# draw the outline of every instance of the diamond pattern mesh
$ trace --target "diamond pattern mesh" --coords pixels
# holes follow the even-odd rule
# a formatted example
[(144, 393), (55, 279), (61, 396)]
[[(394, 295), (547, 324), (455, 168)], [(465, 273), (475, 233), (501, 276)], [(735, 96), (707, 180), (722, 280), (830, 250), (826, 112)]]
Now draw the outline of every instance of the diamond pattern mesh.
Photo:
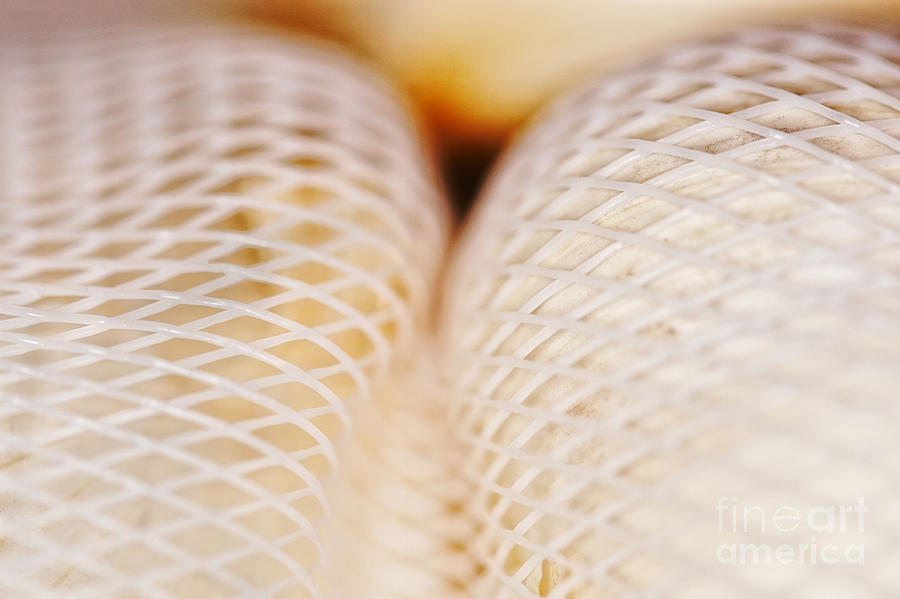
[[(470, 550), (482, 566), (472, 585), (473, 597), (520, 598), (893, 597), (900, 587), (900, 320), (900, 43), (883, 35), (836, 28), (795, 32), (755, 31), (668, 52), (664, 57), (580, 90), (555, 105), (509, 152), (488, 187), (460, 249), (446, 290), (445, 341), (450, 357), (446, 368), (466, 446), (465, 469), (477, 487), (467, 505), (478, 528)], [(717, 562), (717, 547), (729, 543), (809, 544), (811, 536), (819, 546), (865, 543), (865, 565), (731, 565)], [(775, 509), (853, 504), (861, 496), (868, 507), (863, 531), (815, 532), (805, 525), (785, 534), (770, 528)], [(726, 506), (756, 506), (769, 513), (769, 528), (762, 531), (757, 510), (748, 528), (718, 528), (716, 506), (724, 497)]]
[(422, 320), (444, 238), (445, 218), (406, 114), (386, 85), (352, 62), (317, 47), (246, 28), (186, 26), (12, 32), (0, 47), (0, 175), (3, 216), (0, 223), (0, 591), (2, 597), (179, 597), (322, 597), (316, 571), (323, 549), (319, 526), (330, 509), (323, 483), (338, 465), (337, 442), (352, 423), (351, 411), (371, 400), (395, 361), (409, 352)]
[(465, 550), (473, 536), (473, 523), (463, 507), (470, 490), (469, 482), (459, 473), (459, 459), (463, 449), (447, 423), (445, 392), (435, 385), (434, 365), (430, 363), (431, 352), (427, 352), (413, 363), (402, 365), (388, 391), (376, 397), (358, 416), (359, 425), (348, 450), (341, 479), (332, 492), (335, 515), (330, 533), (332, 564), (328, 579), (335, 581), (330, 597), (353, 599), (367, 597), (383, 599), (463, 599), (470, 596), (468, 587), (477, 566)]
[[(211, 25), (26, 31), (18, 23), (0, 43), (0, 473), (0, 593), (3, 597), (134, 598), (258, 597), (611, 599), (618, 598), (893, 597), (900, 588), (900, 292), (900, 43), (882, 35), (844, 29), (750, 32), (673, 52), (584, 89), (554, 105), (505, 157), (461, 243), (444, 291), (439, 343), (431, 344), (427, 312), (447, 223), (407, 115), (386, 86), (346, 58), (269, 32)], [(868, 507), (864, 530), (827, 531), (723, 528), (715, 510), (722, 500), (767, 512), (851, 504), (861, 496)], [(865, 564), (747, 565), (718, 564), (717, 547), (730, 543), (865, 545)]]

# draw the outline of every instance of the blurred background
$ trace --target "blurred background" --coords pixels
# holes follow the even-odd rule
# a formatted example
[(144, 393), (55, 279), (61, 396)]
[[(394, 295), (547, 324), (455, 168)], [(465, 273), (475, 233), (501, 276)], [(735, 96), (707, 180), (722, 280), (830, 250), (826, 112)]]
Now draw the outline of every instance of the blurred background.
[(487, 167), (515, 129), (549, 98), (580, 79), (628, 64), (659, 49), (660, 45), (719, 33), (743, 24), (800, 24), (830, 19), (889, 28), (900, 21), (900, 0), (179, 0), (36, 0), (0, 0), (1, 18), (54, 18), (60, 21), (203, 16), (228, 19), (250, 19), (285, 29), (310, 33), (337, 42), (371, 61), (401, 85), (418, 106), (431, 139), (435, 141), (458, 214), (463, 214), (471, 202)]

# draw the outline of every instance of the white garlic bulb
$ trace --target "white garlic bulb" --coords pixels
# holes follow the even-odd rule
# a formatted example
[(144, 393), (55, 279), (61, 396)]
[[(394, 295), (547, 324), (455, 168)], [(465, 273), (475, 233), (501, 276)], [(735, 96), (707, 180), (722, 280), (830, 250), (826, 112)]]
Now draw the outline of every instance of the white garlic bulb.
[[(446, 288), (444, 329), (449, 384), (453, 385), (471, 478), (478, 487), (468, 505), (480, 528), (471, 550), (484, 568), (471, 591), (477, 597), (522, 598), (891, 597), (900, 586), (900, 485), (900, 201), (900, 42), (882, 34), (839, 28), (796, 31), (754, 30), (710, 42), (676, 48), (657, 60), (600, 81), (556, 103), (510, 150), (487, 188), (462, 243)], [(828, 525), (828, 514), (844, 514), (844, 525)]]
[(325, 479), (340, 465), (337, 441), (352, 427), (354, 406), (369, 403), (395, 363), (413, 350), (445, 239), (446, 218), (410, 119), (388, 85), (352, 61), (311, 44), (244, 27), (201, 24), (62, 27), (6, 32), (0, 44), (0, 195), (4, 216), (0, 225), (0, 594), (6, 597), (273, 597), (323, 597), (321, 522), (330, 508)]

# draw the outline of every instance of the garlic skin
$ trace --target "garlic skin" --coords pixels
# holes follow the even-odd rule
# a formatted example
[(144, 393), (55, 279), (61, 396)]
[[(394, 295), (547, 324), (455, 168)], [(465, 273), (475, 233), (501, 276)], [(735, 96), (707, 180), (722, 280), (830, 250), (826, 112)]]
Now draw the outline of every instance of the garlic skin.
[(449, 220), (409, 114), (390, 86), (353, 60), (311, 42), (248, 26), (140, 20), (99, 27), (17, 22), (0, 40), (0, 261), (0, 595), (7, 597), (173, 597), (324, 597), (322, 524), (330, 510), (329, 481), (342, 460), (339, 444), (353, 427), (355, 406), (368, 404), (399, 360), (408, 358), (421, 331)]
[(589, 73), (615, 68), (626, 57), (643, 55), (680, 40), (689, 40), (742, 25), (802, 22), (812, 19), (836, 19), (861, 24), (896, 23), (900, 17), (897, 5), (890, 0), (730, 0), (639, 0), (628, 2), (613, 0), (428, 0), (228, 0), (268, 16), (280, 23), (295, 24), (331, 35), (360, 47), (413, 93), (442, 126), (442, 134), (450, 141), (478, 141), (497, 145), (547, 100)]
[[(462, 238), (445, 287), (443, 329), (446, 380), (452, 388), (461, 435), (468, 447), (465, 470), (477, 489), (468, 504), (480, 530), (471, 551), (483, 568), (471, 591), (475, 597), (575, 599), (625, 597), (886, 597), (899, 587), (900, 506), (900, 404), (900, 124), (900, 42), (864, 29), (825, 27), (805, 30), (748, 30), (729, 37), (671, 49), (655, 60), (589, 85), (555, 103), (520, 137), (497, 167)], [(821, 546), (865, 546), (865, 564), (823, 565), (734, 565), (717, 561), (721, 545), (807, 546), (812, 538)], [(771, 520), (780, 508), (806, 514), (817, 506), (853, 506), (861, 497), (866, 507), (864, 530), (820, 531), (806, 523), (788, 534), (775, 530)], [(742, 518), (732, 528), (732, 506)]]

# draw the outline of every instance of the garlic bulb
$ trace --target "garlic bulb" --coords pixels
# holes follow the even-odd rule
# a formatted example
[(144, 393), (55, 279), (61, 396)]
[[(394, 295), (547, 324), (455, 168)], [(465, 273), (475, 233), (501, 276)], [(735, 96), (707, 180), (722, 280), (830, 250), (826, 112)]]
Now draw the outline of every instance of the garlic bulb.
[(491, 180), (460, 246), (445, 292), (444, 340), (461, 433), (467, 444), (466, 469), (477, 488), (467, 506), (479, 524), (472, 548), (484, 571), (473, 584), (473, 596), (573, 599), (643, 597), (891, 597), (900, 586), (896, 565), (900, 559), (900, 403), (900, 42), (882, 34), (841, 28), (755, 31), (671, 50), (661, 58), (586, 87), (553, 105), (511, 149)]
[(0, 51), (0, 167), (2, 190), (0, 308), (0, 593), (5, 597), (321, 597), (322, 522), (330, 508), (325, 481), (341, 462), (336, 444), (353, 424), (353, 406), (369, 403), (396, 362), (413, 350), (444, 244), (446, 219), (409, 117), (388, 86), (356, 63), (313, 44), (246, 27), (203, 24), (64, 27), (5, 32)]

